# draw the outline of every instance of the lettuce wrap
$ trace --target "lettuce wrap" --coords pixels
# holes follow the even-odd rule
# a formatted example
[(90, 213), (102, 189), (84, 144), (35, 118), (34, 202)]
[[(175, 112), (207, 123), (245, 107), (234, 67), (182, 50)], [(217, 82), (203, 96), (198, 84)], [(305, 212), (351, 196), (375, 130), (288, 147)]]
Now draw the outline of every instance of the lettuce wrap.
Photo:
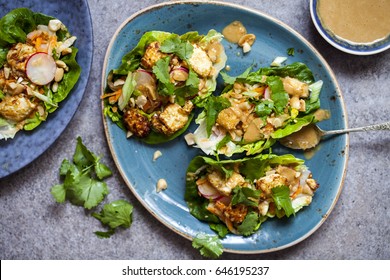
[(193, 117), (193, 110), (216, 90), (216, 79), (220, 71), (225, 65), (227, 58), (221, 42), (223, 36), (215, 30), (211, 30), (205, 35), (201, 35), (194, 31), (181, 35), (160, 31), (149, 31), (142, 36), (135, 48), (123, 56), (121, 65), (116, 69), (111, 70), (107, 78), (107, 85), (102, 97), (104, 101), (104, 115), (110, 117), (112, 121), (127, 132), (127, 136), (133, 136), (149, 144), (156, 144), (170, 141), (183, 133), (189, 125)]
[(81, 69), (76, 60), (77, 48), (73, 46), (76, 37), (71, 35), (64, 24), (59, 20), (53, 17), (39, 13), (35, 13), (27, 8), (18, 8), (10, 12), (0, 19), (0, 139), (13, 138), (19, 130), (33, 130), (53, 112), (59, 107), (59, 103), (67, 97), (79, 79)]
[(303, 127), (321, 120), (316, 113), (320, 108), (320, 93), (323, 81), (315, 81), (312, 72), (305, 64), (297, 62), (290, 65), (264, 68), (254, 71), (249, 68), (243, 73), (236, 77), (230, 77), (225, 73), (221, 73), (226, 85), (220, 96), (210, 96), (207, 103), (204, 103), (203, 110), (196, 119), (198, 127), (194, 132), (186, 136), (187, 142), (199, 148), (208, 155), (215, 154), (222, 154), (228, 156), (239, 153), (245, 153), (249, 155), (257, 154), (270, 147), (278, 140), (300, 130)]
[(197, 156), (192, 160), (187, 168), (185, 198), (191, 214), (201, 221), (207, 222), (213, 230), (217, 232), (221, 238), (230, 233), (247, 236), (251, 235), (259, 229), (261, 224), (269, 218), (278, 218), (294, 216), (300, 210), (311, 203), (315, 191), (319, 186), (305, 165), (303, 160), (296, 158), (290, 154), (278, 156), (273, 154), (261, 154), (254, 157), (241, 159), (219, 161), (209, 157)]

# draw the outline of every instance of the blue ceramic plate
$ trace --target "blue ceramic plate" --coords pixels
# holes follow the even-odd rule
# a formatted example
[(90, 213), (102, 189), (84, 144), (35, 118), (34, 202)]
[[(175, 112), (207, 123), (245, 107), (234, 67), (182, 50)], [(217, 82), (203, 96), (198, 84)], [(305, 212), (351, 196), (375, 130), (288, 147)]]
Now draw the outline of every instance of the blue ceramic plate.
[(81, 68), (81, 75), (76, 85), (66, 99), (59, 104), (59, 108), (53, 113), (48, 116), (47, 120), (31, 132), (19, 131), (16, 135), (14, 139), (0, 140), (0, 178), (7, 176), (26, 166), (46, 151), (62, 133), (74, 115), (84, 94), (88, 79), (92, 62), (93, 48), (93, 42), (92, 25), (90, 13), (87, 1), (73, 0), (63, 1), (59, 0), (53, 1), (31, 0), (26, 1), (20, 0), (14, 0), (12, 1), (3, 1), (0, 5), (0, 18), (15, 8), (24, 7), (30, 8), (34, 12), (40, 12), (60, 19), (68, 28), (71, 34), (77, 37), (75, 45), (79, 50), (76, 58)]
[[(106, 85), (106, 78), (110, 70), (120, 65), (122, 56), (135, 47), (143, 33), (152, 30), (161, 30), (180, 34), (193, 30), (205, 34), (211, 28), (221, 31), (227, 25), (235, 20), (240, 20), (250, 33), (254, 33), (257, 39), (250, 53), (243, 55), (241, 49), (234, 44), (223, 41), (228, 57), (228, 64), (231, 68), (230, 75), (238, 75), (253, 63), (257, 66), (268, 66), (276, 56), (287, 56), (287, 48), (295, 48), (295, 55), (288, 57), (288, 63), (299, 61), (306, 63), (313, 71), (317, 80), (321, 78), (324, 82), (323, 92), (321, 97), (322, 107), (331, 111), (332, 118), (322, 123), (322, 128), (345, 128), (347, 121), (342, 95), (332, 71), (324, 60), (305, 39), (286, 25), (260, 12), (240, 6), (217, 2), (170, 2), (145, 9), (133, 15), (120, 26), (110, 43), (106, 54), (102, 77), (102, 92)], [(133, 193), (150, 213), (169, 228), (190, 240), (199, 232), (214, 234), (205, 223), (200, 222), (189, 213), (184, 198), (186, 168), (191, 159), (201, 153), (198, 149), (188, 146), (182, 136), (164, 145), (150, 146), (131, 138), (127, 139), (125, 133), (107, 118), (103, 117), (106, 134), (112, 155), (121, 174)], [(322, 143), (319, 149), (311, 159), (306, 162), (321, 185), (315, 196), (313, 203), (292, 219), (268, 220), (256, 234), (246, 238), (239, 236), (230, 235), (221, 241), (226, 251), (238, 253), (260, 253), (278, 250), (296, 244), (309, 236), (324, 222), (334, 206), (341, 192), (347, 162), (348, 146), (348, 136), (342, 135)], [(156, 192), (156, 183), (161, 178), (167, 179), (168, 187), (165, 191)], [(162, 156), (153, 162), (153, 153), (158, 150), (162, 151)], [(279, 147), (274, 150), (279, 153), (290, 153), (294, 151)], [(304, 153), (294, 152), (295, 155), (304, 158)], [(195, 128), (195, 124), (188, 129), (192, 132)]]
[(378, 41), (373, 44), (353, 44), (334, 35), (329, 30), (324, 27), (317, 12), (317, 6), (318, 0), (310, 0), (310, 11), (312, 20), (316, 28), (322, 37), (329, 43), (333, 46), (340, 50), (350, 54), (359, 55), (370, 55), (378, 53), (386, 50), (390, 48), (390, 36), (382, 40)]

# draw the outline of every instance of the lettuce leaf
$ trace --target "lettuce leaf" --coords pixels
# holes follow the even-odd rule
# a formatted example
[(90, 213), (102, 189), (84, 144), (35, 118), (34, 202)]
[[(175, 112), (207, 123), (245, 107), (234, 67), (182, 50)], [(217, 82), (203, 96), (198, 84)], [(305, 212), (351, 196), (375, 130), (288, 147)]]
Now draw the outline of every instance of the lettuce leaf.
[[(211, 170), (218, 170), (228, 178), (232, 175), (233, 168), (240, 173), (249, 184), (265, 176), (267, 171), (280, 165), (285, 166), (292, 166), (298, 170), (305, 170), (304, 161), (290, 154), (283, 155), (267, 154), (260, 154), (254, 157), (235, 159), (220, 160), (209, 157), (197, 156), (193, 158), (188, 166), (187, 171), (186, 186), (184, 198), (192, 215), (201, 221), (209, 223), (210, 227), (222, 237), (226, 235), (225, 225), (218, 217), (207, 210), (209, 204), (209, 200), (199, 195), (196, 181), (206, 175)], [(237, 186), (232, 190), (231, 197), (231, 206), (235, 206), (241, 204), (248, 206), (248, 214), (240, 225), (237, 226), (238, 232), (245, 236), (253, 234), (267, 218), (266, 216), (261, 216), (254, 210), (258, 208), (261, 191), (250, 187), (241, 187)], [(272, 187), (272, 197), (277, 208), (278, 217), (296, 215), (289, 195), (290, 189), (285, 186)]]

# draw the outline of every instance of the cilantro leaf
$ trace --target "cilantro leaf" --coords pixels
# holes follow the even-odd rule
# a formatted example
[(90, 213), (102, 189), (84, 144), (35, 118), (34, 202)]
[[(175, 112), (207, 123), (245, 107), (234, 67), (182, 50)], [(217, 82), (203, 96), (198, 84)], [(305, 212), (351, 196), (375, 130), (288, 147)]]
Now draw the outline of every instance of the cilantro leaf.
[(226, 225), (221, 223), (217, 223), (219, 224), (209, 224), (210, 228), (217, 233), (220, 238), (224, 238), (229, 232), (229, 231)]
[(166, 57), (158, 60), (154, 66), (153, 66), (152, 70), (158, 80), (160, 81), (159, 86), (159, 92), (163, 93), (167, 95), (171, 95), (174, 94), (174, 90), (175, 90), (174, 84), (170, 82), (169, 65), (170, 61), (170, 57), (168, 56)]
[(66, 191), (63, 184), (59, 184), (54, 186), (51, 188), (51, 193), (56, 201), (59, 203), (61, 203), (65, 202), (66, 198)]
[[(100, 158), (86, 148), (80, 137), (78, 137), (75, 151), (73, 157), (73, 163), (66, 159), (62, 161), (59, 172), (61, 176), (64, 176), (63, 184), (56, 185), (51, 188), (51, 193), (56, 201), (60, 203), (65, 202), (66, 199), (75, 205), (82, 206), (87, 209), (91, 209), (99, 204), (109, 192), (106, 183), (101, 181), (101, 180), (113, 174), (107, 166), (100, 162)], [(96, 176), (92, 175), (94, 170)]]
[(231, 106), (230, 101), (227, 99), (223, 97), (219, 96), (210, 96), (207, 101), (205, 105), (205, 110), (207, 111), (206, 116), (206, 130), (209, 137), (211, 134), (211, 130), (217, 119), (218, 115), (222, 110), (227, 108)]
[(106, 183), (91, 178), (86, 175), (84, 175), (80, 177), (79, 183), (76, 187), (80, 188), (79, 192), (81, 201), (83, 201), (83, 206), (87, 209), (91, 209), (99, 204), (109, 192)]
[(288, 218), (291, 214), (295, 215), (295, 212), (292, 206), (291, 200), (289, 196), (290, 191), (289, 187), (288, 187), (284, 185), (280, 185), (282, 186), (275, 187), (271, 189), (272, 193), (271, 195), (273, 199), (278, 210), (284, 209), (285, 214)]
[(220, 240), (217, 236), (208, 235), (204, 233), (198, 233), (191, 243), (194, 248), (199, 250), (202, 256), (215, 259), (219, 257), (223, 252), (223, 248), (222, 244)]
[(82, 142), (81, 137), (77, 137), (77, 143), (75, 151), (73, 158), (73, 161), (80, 171), (94, 167), (95, 172), (98, 178), (101, 180), (107, 177), (112, 175), (111, 171), (107, 166), (100, 162), (100, 157), (97, 156), (89, 150), (86, 147)]
[(167, 53), (173, 53), (179, 56), (179, 58), (183, 59), (184, 60), (188, 59), (192, 56), (193, 50), (193, 46), (187, 41), (183, 41), (181, 40), (179, 35), (175, 34), (174, 34), (168, 38), (161, 44), (160, 49), (162, 52)]
[(108, 238), (115, 233), (115, 229), (119, 227), (127, 228), (131, 227), (132, 219), (133, 206), (125, 200), (117, 200), (105, 205), (104, 206), (100, 213), (92, 213), (92, 216), (99, 220), (102, 224), (109, 227), (108, 231), (104, 232), (100, 231), (93, 232), (100, 238)]
[(232, 191), (233, 194), (231, 203), (232, 205), (243, 204), (249, 206), (256, 207), (258, 206), (258, 202), (261, 192), (260, 190), (250, 189), (252, 188), (246, 187), (235, 187)]
[(274, 106), (276, 113), (283, 113), (284, 110), (289, 100), (289, 97), (287, 93), (284, 89), (283, 83), (280, 77), (276, 76), (268, 76), (266, 82), (269, 86), (271, 90), (271, 98), (274, 103)]
[(245, 236), (248, 236), (252, 234), (258, 230), (261, 224), (261, 220), (259, 219), (259, 215), (254, 211), (250, 211), (246, 216), (243, 222), (237, 228), (238, 231)]
[(271, 100), (265, 100), (257, 104), (255, 108), (255, 112), (259, 117), (263, 117), (268, 116), (270, 115), (272, 111), (274, 106), (274, 102)]
[(73, 165), (68, 161), (70, 160), (64, 159), (61, 164), (60, 169), (60, 175), (65, 176), (70, 169), (71, 169), (71, 165)]

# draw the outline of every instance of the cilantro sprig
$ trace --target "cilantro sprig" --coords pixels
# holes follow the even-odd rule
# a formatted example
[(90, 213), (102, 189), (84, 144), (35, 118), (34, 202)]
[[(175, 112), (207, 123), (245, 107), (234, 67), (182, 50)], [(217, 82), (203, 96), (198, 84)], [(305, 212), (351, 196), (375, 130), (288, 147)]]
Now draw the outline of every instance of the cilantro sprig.
[(109, 227), (109, 230), (105, 232), (99, 231), (94, 232), (98, 237), (103, 238), (107, 238), (111, 236), (111, 235), (115, 233), (115, 229), (119, 227), (127, 228), (131, 227), (132, 219), (133, 206), (125, 200), (117, 200), (105, 205), (104, 206), (100, 213), (92, 213), (92, 216), (99, 220), (102, 224)]
[(63, 203), (67, 200), (75, 205), (82, 206), (87, 209), (91, 209), (99, 204), (109, 192), (107, 184), (101, 180), (112, 175), (111, 170), (104, 164), (100, 162), (100, 158), (86, 148), (79, 136), (72, 162), (66, 159), (63, 160), (60, 169), (60, 175), (64, 177), (63, 183), (56, 185), (51, 188), (51, 193), (56, 201), (59, 203)]
[(192, 246), (200, 251), (201, 255), (208, 258), (216, 259), (222, 255), (223, 251), (223, 246), (221, 242), (221, 241), (217, 235), (210, 235), (203, 233), (198, 233), (195, 237), (192, 242)]
[[(68, 200), (72, 205), (82, 206), (89, 210), (99, 205), (109, 192), (108, 186), (103, 180), (113, 174), (107, 165), (101, 163), (101, 158), (93, 153), (83, 144), (82, 139), (78, 136), (76, 146), (72, 161), (65, 159), (62, 162), (59, 171), (61, 177), (63, 177), (63, 183), (55, 185), (51, 189), (51, 194), (58, 203), (63, 203)], [(118, 200), (105, 204), (100, 212), (91, 213), (92, 216), (100, 221), (102, 225), (108, 227), (107, 232), (97, 231), (94, 233), (101, 238), (108, 238), (114, 233), (117, 227), (129, 228), (132, 222), (132, 218), (133, 206), (125, 200)]]

